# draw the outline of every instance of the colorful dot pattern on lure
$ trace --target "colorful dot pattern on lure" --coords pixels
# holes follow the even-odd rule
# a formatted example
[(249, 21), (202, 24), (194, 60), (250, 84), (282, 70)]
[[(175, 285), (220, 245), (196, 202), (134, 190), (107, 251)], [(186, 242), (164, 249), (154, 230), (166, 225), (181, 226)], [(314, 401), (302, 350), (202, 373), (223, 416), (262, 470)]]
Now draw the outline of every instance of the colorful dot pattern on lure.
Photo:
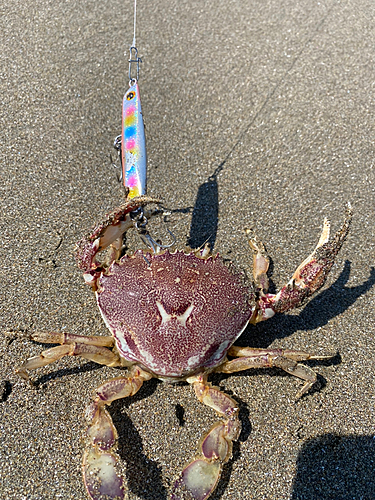
[(132, 198), (146, 194), (146, 171), (147, 163), (145, 134), (141, 106), (139, 88), (137, 83), (133, 81), (125, 95), (123, 101), (122, 126), (122, 157), (123, 179), (125, 187), (129, 189), (128, 198)]

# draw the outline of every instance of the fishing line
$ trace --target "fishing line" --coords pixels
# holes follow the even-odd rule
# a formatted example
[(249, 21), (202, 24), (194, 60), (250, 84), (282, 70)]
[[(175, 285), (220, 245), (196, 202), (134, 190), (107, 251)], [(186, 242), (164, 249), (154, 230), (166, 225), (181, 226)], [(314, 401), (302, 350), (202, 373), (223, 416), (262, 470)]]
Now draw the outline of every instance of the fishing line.
[(136, 47), (136, 16), (137, 0), (134, 0), (134, 31), (133, 36), (132, 47)]

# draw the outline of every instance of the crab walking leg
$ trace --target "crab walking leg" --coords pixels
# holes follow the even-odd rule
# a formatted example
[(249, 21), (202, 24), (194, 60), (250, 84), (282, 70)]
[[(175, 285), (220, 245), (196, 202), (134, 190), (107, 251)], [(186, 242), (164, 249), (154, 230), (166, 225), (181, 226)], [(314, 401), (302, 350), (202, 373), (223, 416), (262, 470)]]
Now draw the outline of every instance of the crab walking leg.
[(241, 426), (238, 417), (238, 407), (236, 402), (217, 388), (208, 383), (206, 374), (188, 378), (188, 382), (193, 384), (196, 395), (200, 401), (213, 409), (223, 417), (223, 421), (214, 424), (201, 440), (199, 448), (200, 455), (185, 467), (172, 488), (171, 500), (206, 500), (214, 490), (220, 477), (222, 466), (231, 457), (232, 447), (232, 441), (238, 438)]
[[(341, 248), (348, 233), (352, 215), (350, 204), (346, 211), (346, 215), (342, 227), (331, 240), (329, 237), (330, 223), (325, 219), (322, 232), (317, 246), (311, 255), (305, 259), (295, 272), (290, 280), (276, 295), (270, 294), (260, 294), (259, 309), (250, 322), (254, 324), (272, 317), (276, 313), (281, 313), (299, 306), (303, 303), (305, 299), (320, 289), (324, 283), (327, 276), (333, 265), (335, 257)], [(258, 271), (261, 276), (262, 271)], [(257, 252), (261, 257), (261, 253)]]
[(232, 346), (227, 353), (231, 356), (235, 356), (237, 358), (226, 362), (214, 371), (224, 373), (231, 373), (256, 368), (263, 368), (276, 367), (281, 369), (288, 373), (305, 381), (305, 383), (296, 396), (297, 400), (313, 386), (317, 379), (317, 374), (310, 368), (297, 362), (299, 361), (317, 359), (327, 359), (332, 357), (332, 355), (326, 356), (315, 356), (303, 351), (283, 349), (261, 349)]
[[(81, 343), (71, 342), (59, 346), (50, 348), (44, 351), (38, 356), (27, 359), (20, 367), (16, 369), (16, 373), (24, 379), (29, 380), (28, 370), (33, 370), (55, 362), (65, 356), (79, 356), (99, 364), (113, 367), (122, 365), (120, 356), (106, 347), (95, 345), (91, 345), (88, 343)], [(49, 334), (41, 334), (44, 338)]]
[(125, 498), (123, 479), (117, 475), (115, 468), (118, 457), (115, 452), (117, 441), (117, 432), (113, 424), (111, 417), (104, 406), (111, 405), (112, 401), (134, 395), (141, 387), (144, 381), (149, 380), (153, 376), (135, 366), (130, 372), (128, 377), (119, 377), (108, 381), (97, 388), (93, 401), (86, 410), (86, 417), (89, 425), (86, 434), (87, 449), (83, 459), (83, 473), (85, 485), (91, 500), (121, 500)]
[(77, 343), (84, 344), (106, 347), (113, 347), (115, 342), (113, 336), (90, 336), (73, 334), (57, 332), (36, 332), (31, 335), (30, 339), (37, 342), (46, 343), (71, 344)]

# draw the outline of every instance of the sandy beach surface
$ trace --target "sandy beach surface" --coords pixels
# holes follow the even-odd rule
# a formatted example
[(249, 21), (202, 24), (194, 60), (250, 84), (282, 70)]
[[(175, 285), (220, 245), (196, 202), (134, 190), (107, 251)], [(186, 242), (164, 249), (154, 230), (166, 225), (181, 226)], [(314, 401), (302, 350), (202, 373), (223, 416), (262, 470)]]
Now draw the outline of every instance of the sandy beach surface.
[[(274, 368), (213, 377), (213, 381), (239, 402), (242, 432), (212, 500), (368, 500), (375, 499), (375, 399), (374, 394), (375, 350), (375, 259), (374, 76), (375, 6), (372, 0), (270, 0), (258, 1), (138, 0), (137, 46), (143, 60), (139, 82), (147, 136), (149, 194), (162, 197), (172, 215), (149, 225), (154, 234), (168, 241), (167, 226), (176, 236), (179, 244), (197, 246), (209, 238), (221, 255), (251, 275), (251, 255), (244, 229), (252, 227), (264, 242), (272, 259), (272, 290), (279, 289), (316, 244), (325, 215), (331, 219), (333, 232), (340, 227), (348, 200), (352, 203), (354, 214), (351, 231), (323, 289), (302, 308), (247, 329), (239, 341), (240, 345), (302, 349), (317, 354), (335, 354), (330, 361), (306, 363), (318, 373), (318, 382), (304, 398), (294, 401), (302, 382)], [(12, 0), (0, 6), (1, 113), (0, 186), (1, 331), (0, 414), (0, 498), (10, 500), (84, 500), (86, 496), (80, 469), (85, 425), (83, 414), (95, 387), (121, 372), (70, 356), (33, 373), (34, 389), (13, 372), (21, 362), (49, 347), (29, 340), (32, 332), (58, 331), (89, 335), (108, 335), (91, 293), (74, 261), (74, 245), (94, 222), (121, 202), (123, 197), (109, 158), (114, 137), (120, 133), (122, 96), (127, 86), (127, 50), (133, 38), (133, 2), (108, 0)], [(170, 385), (150, 380), (134, 398), (114, 402), (110, 411), (119, 432), (119, 453), (130, 500), (166, 500), (172, 480), (196, 452), (198, 439), (218, 418), (198, 401), (187, 384)], [(132, 236), (128, 243), (133, 249), (141, 243)]]

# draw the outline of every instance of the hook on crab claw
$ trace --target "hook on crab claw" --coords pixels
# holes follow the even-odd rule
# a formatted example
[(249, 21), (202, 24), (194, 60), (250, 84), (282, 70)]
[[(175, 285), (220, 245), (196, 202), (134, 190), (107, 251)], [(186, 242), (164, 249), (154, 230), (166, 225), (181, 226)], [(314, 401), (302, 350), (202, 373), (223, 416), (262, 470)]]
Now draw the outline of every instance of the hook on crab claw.
[(129, 214), (133, 222), (134, 226), (144, 244), (156, 254), (161, 252), (159, 250), (171, 248), (176, 242), (176, 238), (174, 234), (167, 228), (167, 230), (173, 239), (172, 243), (165, 245), (161, 244), (159, 241), (154, 239), (150, 234), (146, 228), (148, 220), (144, 213), (143, 207), (140, 207)]
[(148, 231), (144, 230), (143, 232), (139, 232), (139, 235), (144, 244), (148, 247), (156, 254), (156, 253), (160, 253), (160, 250), (165, 249), (171, 248), (176, 242), (176, 237), (167, 227), (167, 230), (171, 236), (172, 236), (173, 240), (170, 244), (166, 245), (164, 245), (155, 240), (149, 233)]

